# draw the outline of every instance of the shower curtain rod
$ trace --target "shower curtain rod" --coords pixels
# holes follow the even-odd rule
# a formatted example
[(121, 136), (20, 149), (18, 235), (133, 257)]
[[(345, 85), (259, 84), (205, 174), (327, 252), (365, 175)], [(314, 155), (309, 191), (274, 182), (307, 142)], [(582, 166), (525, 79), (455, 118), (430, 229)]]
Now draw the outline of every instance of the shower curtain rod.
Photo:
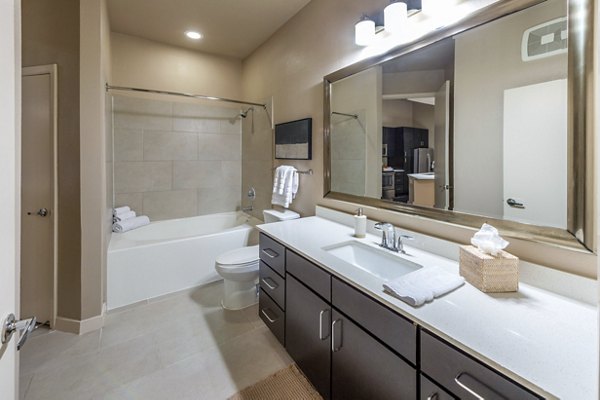
[(339, 112), (332, 111), (331, 114), (345, 116), (350, 117), (356, 119), (358, 119), (358, 115), (356, 114), (351, 114)]
[(263, 107), (266, 111), (267, 108), (265, 104), (257, 103), (225, 98), (219, 97), (194, 94), (179, 92), (165, 91), (161, 90), (140, 88), (119, 86), (113, 86), (106, 83), (105, 87), (107, 91), (111, 90), (122, 91), (129, 91), (155, 94), (177, 96), (184, 97), (207, 100), (215, 101), (219, 101), (239, 104), (257, 106)]

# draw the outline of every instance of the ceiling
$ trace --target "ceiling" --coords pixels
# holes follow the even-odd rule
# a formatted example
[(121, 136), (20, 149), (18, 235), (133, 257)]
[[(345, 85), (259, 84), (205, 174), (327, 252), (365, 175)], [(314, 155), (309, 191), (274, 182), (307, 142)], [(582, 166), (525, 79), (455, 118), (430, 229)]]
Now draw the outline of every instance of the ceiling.
[(383, 73), (389, 73), (443, 69), (454, 61), (454, 38), (447, 38), (424, 48), (389, 61), (383, 64)]
[[(263, 43), (311, 0), (108, 0), (109, 17), (112, 31), (140, 37), (167, 44), (218, 55), (244, 59)], [(184, 33), (189, 30), (198, 31), (204, 35), (203, 39), (195, 41), (187, 38)]]

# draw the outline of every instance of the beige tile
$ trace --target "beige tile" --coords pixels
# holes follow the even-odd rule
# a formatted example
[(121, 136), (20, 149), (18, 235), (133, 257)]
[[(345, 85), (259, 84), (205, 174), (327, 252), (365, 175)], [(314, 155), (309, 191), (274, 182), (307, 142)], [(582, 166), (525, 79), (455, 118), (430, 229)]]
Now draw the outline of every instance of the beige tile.
[(143, 160), (196, 160), (198, 153), (198, 134), (194, 133), (178, 132), (150, 131), (144, 131), (143, 136)]
[(173, 189), (180, 189), (213, 188), (220, 186), (222, 179), (222, 170), (220, 161), (175, 161), (173, 167)]
[[(225, 119), (220, 121), (220, 133), (225, 134), (241, 134), (242, 126), (241, 118), (233, 118), (229, 119)], [(248, 115), (252, 118), (251, 114)]]
[(176, 102), (173, 105), (173, 115), (177, 117), (199, 117), (220, 119), (225, 118), (230, 118), (239, 113), (239, 106), (222, 104), (218, 106), (194, 103)]
[(173, 190), (175, 191), (155, 192), (148, 192), (143, 194), (143, 213), (149, 216), (151, 220), (163, 220), (168, 219), (190, 217), (196, 215), (197, 205), (197, 194), (195, 190)]
[(241, 185), (242, 181), (242, 172), (241, 161), (222, 161), (222, 184), (225, 186), (235, 186), (239, 189)]
[(220, 120), (213, 117), (175, 117), (173, 121), (173, 130), (177, 131), (188, 132), (211, 133), (218, 133), (220, 129)]
[(19, 376), (19, 399), (23, 400), (27, 397), (27, 393), (31, 383), (33, 376), (33, 374), (27, 375), (25, 375), (21, 373)]
[(241, 135), (206, 134), (199, 134), (198, 141), (198, 160), (241, 160)]
[(235, 186), (221, 186), (213, 188), (202, 188), (198, 189), (198, 215), (203, 215), (222, 212), (235, 211), (241, 207), (241, 194), (239, 185)]
[(139, 161), (143, 160), (143, 136), (142, 138), (143, 130), (141, 129), (115, 129), (114, 136), (114, 155), (115, 161)]
[(136, 98), (124, 96), (115, 96), (114, 101), (114, 111), (113, 116), (115, 129), (125, 128), (128, 129), (144, 129), (171, 130), (173, 125), (172, 118), (172, 105), (170, 102)]
[(115, 162), (115, 191), (117, 194), (121, 193), (144, 192), (153, 191), (170, 190), (172, 186), (172, 162)]
[(139, 215), (143, 214), (143, 193), (121, 193), (119, 194), (115, 194), (115, 202), (114, 207), (128, 206)]

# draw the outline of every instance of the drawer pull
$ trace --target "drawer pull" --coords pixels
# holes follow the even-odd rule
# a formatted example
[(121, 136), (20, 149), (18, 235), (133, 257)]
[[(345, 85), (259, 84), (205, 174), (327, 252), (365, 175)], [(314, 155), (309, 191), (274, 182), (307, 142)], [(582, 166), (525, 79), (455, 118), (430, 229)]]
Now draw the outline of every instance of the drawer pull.
[(438, 400), (439, 398), (437, 391), (436, 393), (434, 393), (429, 396), (428, 396), (426, 400)]
[[(472, 395), (479, 400), (485, 400), (483, 396), (480, 395), (472, 389), (470, 388), (462, 382), (461, 383), (460, 378), (463, 376), (469, 377), (471, 376), (463, 372), (461, 372), (455, 377), (454, 381), (463, 389)], [(473, 379), (475, 378), (470, 377)]]
[(270, 309), (261, 309), (261, 313), (265, 316), (270, 323), (274, 323), (276, 322), (278, 318), (271, 318), (268, 313), (267, 310), (270, 311)]
[[(261, 279), (262, 281), (270, 290), (274, 290), (278, 288), (278, 284), (273, 280), (271, 278), (267, 277), (268, 278), (263, 278)], [(270, 284), (269, 281), (273, 283), (274, 284)]]
[(279, 256), (279, 254), (273, 250), (269, 248), (265, 248), (267, 249), (262, 249), (262, 253), (266, 254), (267, 256), (271, 258), (275, 258)]
[(335, 320), (332, 324), (332, 335), (331, 348), (333, 352), (336, 352), (340, 351), (343, 345), (343, 332), (344, 331), (340, 330), (339, 339), (339, 345), (336, 345), (336, 332), (335, 327), (339, 322), (342, 326), (341, 328), (343, 329), (343, 321), (339, 319)]
[(321, 310), (319, 316), (319, 338), (320, 340), (324, 340), (328, 338), (329, 336), (329, 332), (325, 333), (324, 331), (323, 333), (324, 326), (329, 326), (329, 322), (325, 323), (323, 321), (323, 317), (326, 313), (328, 316), (328, 321), (329, 319), (330, 310), (328, 309), (324, 309), (326, 310)]

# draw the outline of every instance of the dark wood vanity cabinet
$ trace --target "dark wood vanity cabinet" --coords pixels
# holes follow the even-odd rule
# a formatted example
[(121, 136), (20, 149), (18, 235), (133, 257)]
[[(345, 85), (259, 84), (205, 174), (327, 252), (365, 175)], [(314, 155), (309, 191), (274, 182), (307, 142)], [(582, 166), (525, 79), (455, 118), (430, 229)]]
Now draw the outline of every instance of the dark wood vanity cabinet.
[(415, 400), (477, 399), (470, 391), (477, 393), (486, 400), (505, 399), (542, 399), (498, 372), (469, 356), (348, 284), (270, 238), (261, 233), (260, 244), (260, 316), (322, 396), (326, 399), (345, 400), (407, 399)]

